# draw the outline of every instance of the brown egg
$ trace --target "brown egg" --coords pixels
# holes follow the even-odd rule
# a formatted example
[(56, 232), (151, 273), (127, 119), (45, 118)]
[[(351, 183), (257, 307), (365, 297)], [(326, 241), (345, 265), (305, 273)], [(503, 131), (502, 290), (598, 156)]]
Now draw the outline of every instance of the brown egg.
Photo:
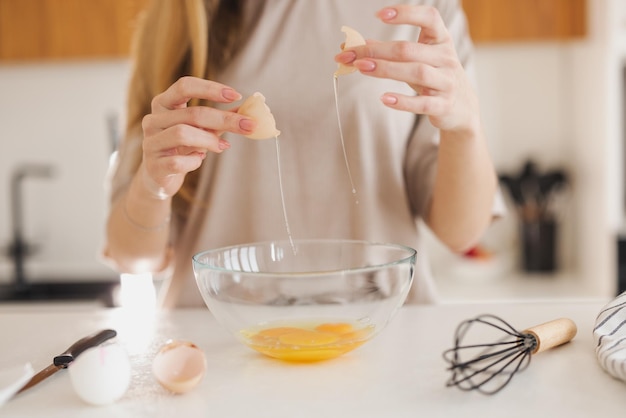
[[(352, 48), (358, 46), (365, 45), (366, 42), (362, 35), (354, 29), (350, 27), (346, 26), (342, 26), (341, 31), (346, 34), (346, 39), (344, 43), (343, 50), (347, 48)], [(338, 69), (334, 72), (335, 77), (342, 75), (349, 74), (356, 71), (356, 67), (349, 65), (339, 64)]]
[(265, 97), (260, 92), (255, 92), (254, 94), (246, 99), (238, 109), (238, 113), (249, 117), (253, 119), (257, 122), (257, 126), (253, 133), (245, 136), (250, 139), (267, 139), (274, 138), (280, 135), (280, 131), (276, 129), (276, 124), (275, 119), (265, 101)]
[(155, 357), (152, 364), (152, 372), (158, 382), (166, 389), (174, 393), (185, 393), (196, 387), (203, 377), (206, 370), (206, 359), (202, 350), (191, 342), (183, 341), (170, 340), (162, 347)]

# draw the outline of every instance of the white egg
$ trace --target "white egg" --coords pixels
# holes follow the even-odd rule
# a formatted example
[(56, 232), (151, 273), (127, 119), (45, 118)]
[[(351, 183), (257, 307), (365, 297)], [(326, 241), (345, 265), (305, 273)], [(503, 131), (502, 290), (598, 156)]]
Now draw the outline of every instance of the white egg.
[(186, 341), (168, 341), (160, 350), (154, 358), (152, 366), (153, 373), (157, 381), (165, 388), (174, 393), (184, 393), (189, 391), (195, 387), (201, 380), (204, 375), (206, 368), (206, 359), (203, 351), (194, 344)]
[(70, 379), (73, 387), (78, 396), (87, 403), (95, 405), (104, 405), (113, 403), (123, 396), (129, 387), (131, 376), (131, 366), (129, 358), (124, 348), (117, 344), (113, 343), (91, 348), (85, 351), (72, 362), (68, 368)]

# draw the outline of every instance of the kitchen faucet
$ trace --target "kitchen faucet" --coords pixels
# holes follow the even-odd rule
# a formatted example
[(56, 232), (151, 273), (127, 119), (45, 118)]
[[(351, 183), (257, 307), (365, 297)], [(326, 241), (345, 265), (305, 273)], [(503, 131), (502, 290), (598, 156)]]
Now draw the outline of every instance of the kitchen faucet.
[(26, 257), (34, 252), (34, 247), (25, 240), (23, 232), (23, 211), (24, 205), (22, 193), (23, 181), (27, 178), (31, 177), (42, 178), (50, 178), (55, 174), (52, 165), (27, 163), (15, 168), (11, 176), (10, 192), (12, 231), (13, 237), (6, 253), (13, 259), (14, 275), (14, 284), (16, 292), (26, 291), (28, 287), (24, 266)]

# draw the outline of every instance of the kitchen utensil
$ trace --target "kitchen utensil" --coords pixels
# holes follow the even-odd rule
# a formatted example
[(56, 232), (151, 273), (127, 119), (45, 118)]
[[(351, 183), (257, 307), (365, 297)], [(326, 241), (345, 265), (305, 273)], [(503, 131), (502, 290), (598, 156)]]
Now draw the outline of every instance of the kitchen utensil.
[(89, 348), (97, 346), (117, 335), (116, 331), (111, 329), (106, 329), (85, 337), (77, 341), (73, 344), (63, 353), (53, 358), (53, 363), (33, 376), (17, 393), (18, 394), (36, 385), (60, 370), (66, 368), (83, 352)]
[(541, 213), (543, 214), (543, 218), (554, 218), (557, 213), (558, 212), (554, 206), (554, 202), (556, 197), (568, 183), (567, 175), (562, 170), (556, 170), (549, 172), (539, 178), (539, 189), (542, 196), (542, 202)]
[(520, 180), (509, 175), (501, 174), (499, 177), (499, 181), (505, 186), (512, 198), (514, 203), (517, 208), (521, 208), (524, 204), (524, 197), (522, 194)]
[[(456, 386), (463, 390), (476, 390), (485, 394), (494, 394), (506, 386), (515, 374), (529, 366), (530, 356), (570, 341), (576, 334), (577, 328), (574, 322), (565, 317), (532, 327), (520, 332), (497, 316), (486, 314), (462, 322), (456, 329), (453, 348), (446, 350), (443, 354), (444, 358), (450, 365), (447, 369), (453, 373), (445, 386)], [(485, 341), (496, 341), (492, 343), (485, 343)]]
[(326, 240), (294, 240), (292, 245), (288, 240), (248, 244), (206, 251), (193, 256), (193, 266), (199, 291), (216, 319), (240, 341), (249, 347), (268, 356), (289, 361), (318, 361), (337, 357), (360, 346), (370, 340), (382, 330), (405, 301), (413, 279), (416, 251), (406, 246), (359, 241), (330, 239)]
[(518, 175), (513, 176), (505, 174), (499, 174), (499, 181), (508, 191), (522, 220), (528, 222), (535, 222), (539, 220), (554, 219), (556, 215), (554, 205), (555, 196), (568, 184), (568, 178), (566, 174), (563, 170), (554, 170), (541, 174), (537, 168), (536, 163), (531, 160), (527, 160)]

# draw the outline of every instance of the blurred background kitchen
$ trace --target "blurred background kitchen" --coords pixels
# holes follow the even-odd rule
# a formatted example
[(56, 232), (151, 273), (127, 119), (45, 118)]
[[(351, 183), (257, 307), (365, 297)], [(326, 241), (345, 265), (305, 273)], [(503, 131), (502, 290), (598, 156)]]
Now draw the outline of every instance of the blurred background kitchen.
[[(501, 188), (510, 213), (492, 226), (478, 247), (462, 256), (450, 254), (428, 234), (433, 267), (443, 302), (503, 299), (608, 298), (622, 290), (619, 247), (625, 212), (624, 127), (626, 88), (626, 1), (614, 0), (463, 0), (476, 50), (477, 79), (483, 119), (494, 162), (502, 179), (532, 179), (521, 187), (519, 197), (504, 180)], [(127, 56), (134, 18), (148, 0), (0, 0), (0, 261), (0, 304), (34, 300), (80, 301), (119, 305), (125, 300), (119, 286), (121, 278), (101, 263), (97, 256), (103, 241), (106, 201), (102, 180), (123, 128), (126, 89), (130, 66)], [(524, 233), (528, 199), (544, 207), (553, 229), (530, 240)], [(531, 264), (523, 250), (525, 242), (542, 257), (549, 253), (547, 264)], [(562, 181), (549, 183), (548, 189), (540, 187), (540, 180), (554, 179), (556, 173)], [(132, 279), (134, 284), (149, 282)], [(139, 289), (143, 296), (153, 294)]]

